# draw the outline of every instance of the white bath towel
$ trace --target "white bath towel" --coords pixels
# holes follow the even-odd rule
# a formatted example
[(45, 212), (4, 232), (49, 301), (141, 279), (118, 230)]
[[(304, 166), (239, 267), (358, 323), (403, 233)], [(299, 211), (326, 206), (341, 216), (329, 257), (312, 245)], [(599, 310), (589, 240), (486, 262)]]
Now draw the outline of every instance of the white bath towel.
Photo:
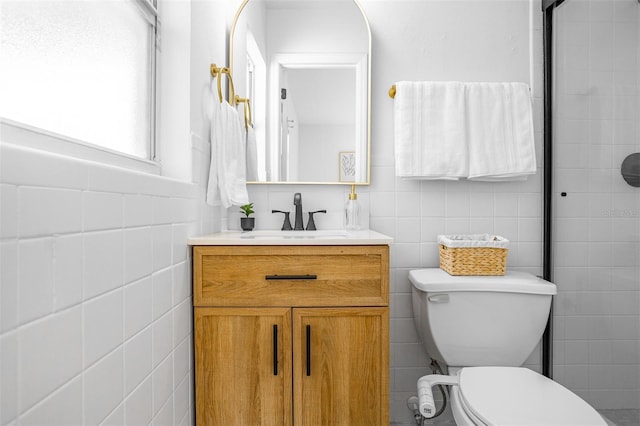
[(467, 123), (467, 135), (469, 154), (469, 179), (490, 181), (521, 180), (536, 172), (536, 163), (531, 98), (528, 85), (521, 83), (466, 83)]
[(218, 98), (214, 96), (212, 109), (210, 138), (211, 142), (211, 160), (206, 199), (207, 204), (214, 205), (219, 199), (223, 207), (227, 208), (233, 205), (241, 205), (249, 203), (248, 193), (246, 186), (246, 162), (245, 137), (242, 119), (234, 108), (226, 101), (218, 102)]
[(465, 135), (465, 119), (464, 84), (459, 82), (403, 82), (396, 82), (396, 92), (394, 106), (394, 140), (396, 175), (404, 178), (427, 179), (446, 179), (453, 180), (466, 177), (468, 173), (467, 145)]

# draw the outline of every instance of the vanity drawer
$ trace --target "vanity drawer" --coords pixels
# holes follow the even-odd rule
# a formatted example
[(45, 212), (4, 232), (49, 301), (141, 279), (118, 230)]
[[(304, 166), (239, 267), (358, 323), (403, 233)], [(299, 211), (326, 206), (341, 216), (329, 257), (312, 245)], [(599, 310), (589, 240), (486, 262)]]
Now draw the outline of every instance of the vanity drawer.
[(195, 246), (193, 250), (194, 278), (194, 306), (387, 306), (389, 282), (388, 246), (384, 245), (366, 246)]

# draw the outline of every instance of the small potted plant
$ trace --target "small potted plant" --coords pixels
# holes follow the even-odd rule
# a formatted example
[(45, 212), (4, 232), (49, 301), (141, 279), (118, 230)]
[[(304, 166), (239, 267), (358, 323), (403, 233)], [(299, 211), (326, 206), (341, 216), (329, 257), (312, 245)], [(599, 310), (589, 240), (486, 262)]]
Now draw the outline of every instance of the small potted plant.
[(249, 216), (254, 213), (253, 207), (253, 203), (250, 203), (240, 206), (241, 211), (245, 216), (240, 218), (241, 227), (243, 231), (252, 231), (255, 226), (255, 218)]

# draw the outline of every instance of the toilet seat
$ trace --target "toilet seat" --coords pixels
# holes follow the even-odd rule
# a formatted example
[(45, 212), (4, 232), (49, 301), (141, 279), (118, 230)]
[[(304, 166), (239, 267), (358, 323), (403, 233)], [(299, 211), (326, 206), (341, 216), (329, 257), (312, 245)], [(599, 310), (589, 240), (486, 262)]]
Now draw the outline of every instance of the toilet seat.
[(575, 394), (556, 382), (526, 368), (516, 367), (465, 367), (459, 371), (459, 381), (460, 401), (465, 411), (476, 423), (499, 426), (529, 425), (534, 426), (546, 425), (581, 426), (606, 426), (604, 419), (587, 403)]

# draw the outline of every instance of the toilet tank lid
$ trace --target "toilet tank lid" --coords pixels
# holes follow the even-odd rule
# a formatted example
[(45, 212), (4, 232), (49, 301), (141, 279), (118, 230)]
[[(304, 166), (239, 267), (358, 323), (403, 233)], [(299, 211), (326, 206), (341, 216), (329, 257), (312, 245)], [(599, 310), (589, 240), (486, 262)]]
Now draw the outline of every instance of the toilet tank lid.
[(557, 293), (556, 285), (526, 272), (514, 271), (507, 271), (504, 276), (453, 276), (438, 268), (429, 268), (409, 271), (409, 278), (414, 287), (425, 292), (483, 291), (553, 295)]

